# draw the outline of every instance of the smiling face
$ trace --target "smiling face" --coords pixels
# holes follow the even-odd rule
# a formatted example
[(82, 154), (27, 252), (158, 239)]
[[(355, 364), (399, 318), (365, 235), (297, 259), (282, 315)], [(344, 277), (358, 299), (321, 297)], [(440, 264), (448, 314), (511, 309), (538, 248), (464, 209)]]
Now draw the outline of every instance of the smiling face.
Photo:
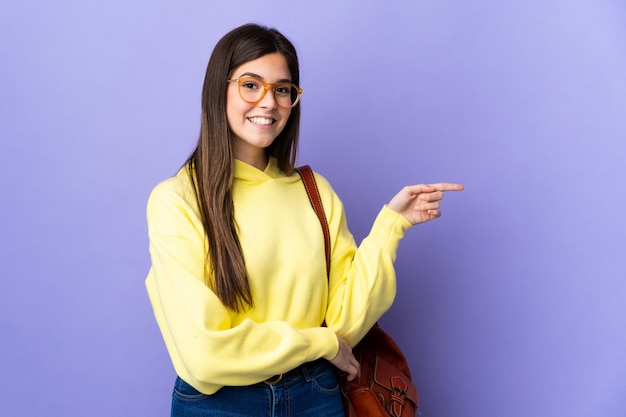
[[(266, 93), (262, 100), (254, 104), (245, 101), (239, 96), (238, 83), (232, 82), (228, 84), (226, 96), (226, 116), (232, 135), (231, 139), (234, 158), (242, 161), (261, 169), (265, 169), (267, 161), (265, 149), (270, 146), (286, 125), (292, 110), (278, 106), (271, 89)], [(291, 75), (285, 57), (279, 53), (271, 53), (254, 60), (247, 62), (235, 69), (232, 73), (231, 79), (247, 76), (254, 76), (268, 83), (291, 81)]]

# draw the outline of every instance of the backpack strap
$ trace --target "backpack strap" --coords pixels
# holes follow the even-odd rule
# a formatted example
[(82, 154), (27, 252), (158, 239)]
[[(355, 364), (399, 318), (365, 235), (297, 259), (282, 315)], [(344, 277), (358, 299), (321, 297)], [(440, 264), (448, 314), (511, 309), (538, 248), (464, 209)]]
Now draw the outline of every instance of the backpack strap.
[(308, 164), (297, 168), (295, 169), (301, 177), (311, 204), (320, 222), (324, 235), (324, 239), (327, 275), (329, 276), (330, 270), (330, 234), (328, 225), (321, 198), (313, 172)]

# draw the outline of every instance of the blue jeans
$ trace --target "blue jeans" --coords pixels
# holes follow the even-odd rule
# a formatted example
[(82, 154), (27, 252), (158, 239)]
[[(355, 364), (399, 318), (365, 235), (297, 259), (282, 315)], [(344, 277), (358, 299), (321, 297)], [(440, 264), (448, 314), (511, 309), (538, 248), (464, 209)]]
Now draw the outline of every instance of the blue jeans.
[(249, 386), (227, 386), (212, 395), (202, 394), (178, 377), (173, 392), (171, 417), (205, 417), (209, 416), (234, 417), (344, 417), (343, 407), (334, 366), (324, 360), (318, 360), (299, 367), (285, 374), (278, 382), (271, 384), (263, 382)]

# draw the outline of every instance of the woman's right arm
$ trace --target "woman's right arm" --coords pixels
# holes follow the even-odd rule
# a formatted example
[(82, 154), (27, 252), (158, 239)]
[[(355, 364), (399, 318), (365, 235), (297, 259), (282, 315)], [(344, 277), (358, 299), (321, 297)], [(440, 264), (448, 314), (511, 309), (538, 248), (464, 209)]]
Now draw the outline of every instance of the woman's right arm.
[(236, 320), (236, 315), (226, 308), (204, 281), (204, 235), (192, 195), (181, 191), (176, 179), (172, 179), (161, 184), (154, 189), (148, 202), (147, 214), (152, 266), (146, 281), (146, 285), (157, 321), (176, 371), (178, 375), (200, 391), (209, 394), (226, 385), (247, 385), (262, 381), (274, 375), (283, 373), (304, 363), (322, 357), (331, 360), (342, 356), (338, 355), (339, 341), (331, 329), (318, 327), (300, 330), (291, 324), (281, 321), (258, 323), (250, 319)]

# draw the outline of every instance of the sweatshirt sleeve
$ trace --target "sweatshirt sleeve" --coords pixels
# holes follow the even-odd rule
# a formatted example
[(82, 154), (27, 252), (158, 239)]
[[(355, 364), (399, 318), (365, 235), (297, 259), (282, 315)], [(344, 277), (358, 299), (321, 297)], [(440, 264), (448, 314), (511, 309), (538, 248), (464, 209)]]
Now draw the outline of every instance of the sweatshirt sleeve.
[(317, 176), (320, 189), (327, 191), (322, 196), (331, 236), (331, 259), (329, 297), (326, 322), (333, 331), (347, 340), (351, 346), (355, 346), (376, 322), (392, 305), (396, 292), (396, 278), (394, 266), (398, 246), (405, 233), (412, 225), (405, 217), (384, 206), (379, 212), (367, 237), (357, 247), (353, 237), (348, 229), (343, 204), (323, 177)]
[(152, 265), (146, 283), (153, 310), (177, 374), (201, 392), (211, 395), (223, 386), (249, 385), (295, 368), (301, 364), (322, 357), (332, 360), (339, 346), (332, 329), (322, 328), (299, 329), (289, 323), (280, 321), (257, 323), (250, 319), (236, 320), (236, 314), (225, 307), (214, 292), (204, 283), (204, 234), (194, 201), (193, 206), (175, 184), (174, 179), (156, 186), (148, 200), (147, 215)]

